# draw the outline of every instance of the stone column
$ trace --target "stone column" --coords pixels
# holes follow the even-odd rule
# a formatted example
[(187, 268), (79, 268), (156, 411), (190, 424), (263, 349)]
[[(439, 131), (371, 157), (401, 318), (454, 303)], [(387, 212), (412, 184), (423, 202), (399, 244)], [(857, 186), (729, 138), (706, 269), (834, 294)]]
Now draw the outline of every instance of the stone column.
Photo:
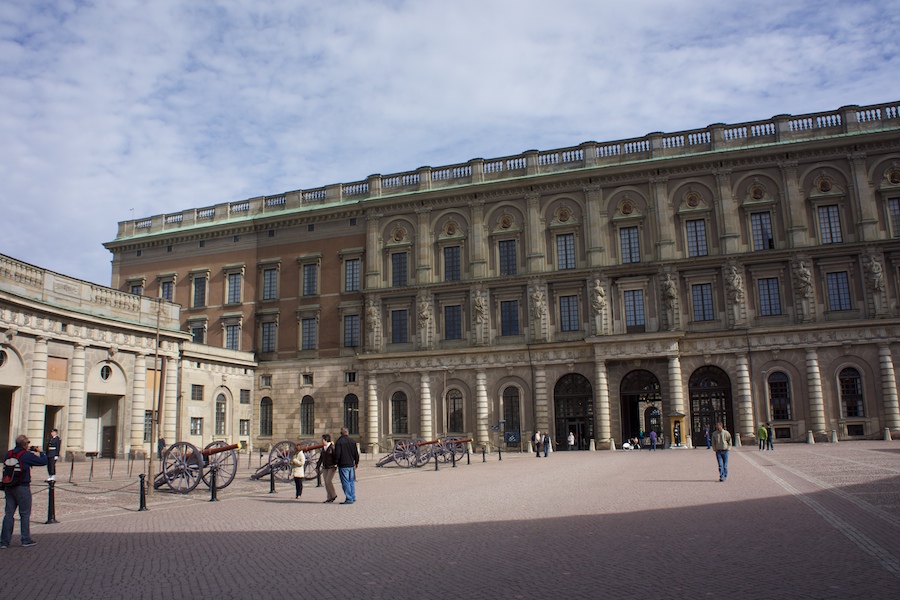
[(815, 433), (824, 433), (826, 429), (824, 401), (823, 397), (821, 379), (816, 348), (806, 348), (806, 366), (808, 385), (809, 406), (810, 418), (810, 429)]
[(177, 418), (179, 410), (177, 382), (178, 378), (177, 369), (177, 360), (172, 357), (161, 357), (165, 362), (165, 391), (163, 411), (163, 424), (161, 427), (164, 437), (167, 441), (172, 440), (177, 440), (186, 438), (187, 431), (182, 432), (186, 435), (179, 437), (176, 431)]
[(858, 240), (863, 241), (879, 240), (877, 203), (871, 188), (871, 184), (867, 173), (866, 156), (865, 152), (854, 152), (847, 156), (852, 169), (852, 184), (854, 192), (852, 196), (853, 211), (857, 227)]
[(606, 363), (604, 359), (595, 357), (595, 379), (597, 403), (595, 421), (596, 419), (596, 430), (595, 439), (601, 442), (607, 442), (611, 437), (611, 427), (609, 393), (608, 380), (608, 373)]
[(433, 267), (434, 261), (432, 247), (433, 233), (431, 226), (430, 217), (431, 208), (420, 208), (416, 210), (418, 217), (416, 239), (417, 262), (416, 267), (416, 283), (421, 284), (431, 283), (433, 280), (438, 279), (436, 271)]
[(476, 279), (482, 279), (488, 276), (487, 267), (488, 247), (486, 242), (487, 238), (486, 236), (488, 229), (484, 219), (484, 201), (481, 199), (470, 201), (472, 214), (471, 229), (470, 228), (471, 240), (470, 250), (471, 270), (472, 276)]
[(679, 356), (670, 356), (668, 366), (671, 412), (686, 414), (684, 402), (682, 374)]
[(486, 446), (490, 441), (489, 437), (488, 414), (488, 399), (486, 383), (487, 376), (485, 370), (478, 370), (476, 373), (476, 420), (477, 442)]
[[(130, 442), (131, 449), (135, 452), (139, 449), (144, 449), (143, 435), (146, 406), (146, 354), (140, 353), (134, 356), (133, 382)], [(150, 451), (152, 451), (153, 445), (151, 440)]]
[(779, 164), (782, 171), (783, 182), (785, 191), (786, 202), (782, 203), (784, 207), (783, 216), (785, 220), (789, 246), (793, 248), (808, 246), (806, 221), (808, 210), (801, 192), (797, 171), (798, 165), (796, 161), (791, 161), (784, 161)]
[(527, 236), (525, 242), (527, 267), (529, 273), (538, 273), (546, 271), (546, 245), (544, 235), (544, 222), (540, 210), (540, 193), (531, 192), (526, 195), (527, 214), (526, 218), (527, 228)]
[(879, 344), (879, 360), (881, 368), (882, 393), (885, 413), (885, 426), (892, 430), (896, 430), (900, 429), (900, 402), (898, 402), (898, 392), (895, 371), (889, 342), (883, 342)]
[(749, 358), (747, 354), (737, 354), (738, 398), (738, 406), (739, 422), (736, 426), (741, 435), (750, 438), (755, 437), (754, 419), (750, 373), (749, 368)]
[(422, 371), (420, 375), (420, 434), (423, 439), (429, 440), (433, 439), (434, 432), (433, 425), (432, 399), (430, 387), (430, 375), (428, 371)]
[(84, 432), (86, 397), (85, 344), (76, 344), (74, 348), (70, 380), (68, 408), (68, 420), (65, 444), (70, 451), (79, 451), (83, 457), (85, 447)]
[(608, 256), (605, 252), (606, 234), (609, 220), (607, 211), (603, 205), (603, 192), (601, 187), (597, 186), (584, 187), (587, 208), (585, 216), (586, 228), (586, 247), (588, 266), (593, 267), (603, 266), (603, 257)]
[(715, 202), (717, 221), (723, 225), (720, 237), (725, 254), (734, 254), (740, 251), (740, 227), (738, 218), (740, 213), (738, 204), (732, 193), (731, 169), (724, 169), (715, 171), (718, 194), (721, 202)]
[(43, 431), (45, 411), (48, 361), (48, 346), (49, 338), (45, 336), (39, 336), (35, 341), (32, 364), (32, 375), (30, 395), (28, 406), (26, 431), (29, 438), (39, 444), (43, 437)]
[(368, 430), (367, 434), (370, 447), (372, 452), (385, 450), (380, 445), (379, 412), (377, 384), (377, 377), (373, 374), (369, 374), (367, 380), (367, 414)]
[(381, 247), (379, 240), (381, 239), (379, 230), (380, 214), (374, 214), (367, 217), (366, 246), (365, 274), (366, 288), (368, 290), (384, 287), (381, 278), (381, 274), (382, 256), (380, 252)]
[(534, 392), (535, 396), (535, 417), (536, 429), (543, 431), (549, 431), (550, 427), (549, 418), (549, 412), (546, 379), (546, 372), (543, 366), (537, 365), (535, 368), (535, 388)]
[(669, 206), (667, 191), (667, 184), (668, 178), (664, 176), (650, 177), (650, 200), (649, 207), (651, 211), (656, 213), (655, 226), (657, 232), (656, 241), (656, 260), (672, 260), (675, 255), (675, 236), (674, 221), (671, 217), (672, 211)]

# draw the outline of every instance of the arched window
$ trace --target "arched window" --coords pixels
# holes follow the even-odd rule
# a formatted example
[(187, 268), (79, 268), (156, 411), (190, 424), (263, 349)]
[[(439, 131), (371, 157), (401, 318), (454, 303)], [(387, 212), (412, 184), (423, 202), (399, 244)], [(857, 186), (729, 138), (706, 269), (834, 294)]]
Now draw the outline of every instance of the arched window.
[(260, 402), (260, 436), (272, 436), (273, 426), (273, 405), (271, 397), (263, 397)]
[(358, 435), (359, 431), (359, 401), (357, 396), (353, 394), (348, 394), (344, 400), (344, 426), (348, 431), (350, 435)]
[(771, 416), (772, 420), (792, 420), (790, 380), (788, 376), (783, 372), (774, 372), (768, 376), (768, 381), (771, 412)]
[(513, 386), (509, 386), (503, 390), (503, 410), (504, 420), (506, 421), (504, 431), (521, 431), (520, 408), (519, 391), (517, 387)]
[(227, 401), (224, 394), (219, 394), (216, 399), (215, 408), (215, 434), (218, 436), (222, 436), (226, 435), (226, 421)]
[(301, 399), (300, 424), (300, 435), (313, 435), (315, 432), (314, 401), (312, 397), (307, 395)]
[(862, 394), (861, 377), (859, 371), (854, 368), (844, 368), (839, 375), (839, 384), (841, 399), (842, 417), (864, 417), (863, 392)]
[(407, 397), (405, 393), (398, 391), (393, 394), (391, 400), (391, 430), (393, 434), (408, 434), (408, 416)]
[(448, 413), (447, 418), (448, 428), (448, 432), (453, 432), (458, 433), (464, 431), (463, 398), (461, 391), (457, 389), (452, 389), (447, 392), (447, 409)]

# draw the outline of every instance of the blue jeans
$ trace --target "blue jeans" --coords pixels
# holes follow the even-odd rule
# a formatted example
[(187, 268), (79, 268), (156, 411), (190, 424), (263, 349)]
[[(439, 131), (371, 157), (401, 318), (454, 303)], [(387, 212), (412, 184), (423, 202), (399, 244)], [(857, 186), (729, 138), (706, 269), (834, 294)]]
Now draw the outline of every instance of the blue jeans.
[(340, 467), (338, 470), (342, 489), (345, 495), (347, 504), (355, 502), (355, 469), (352, 467)]
[(31, 541), (30, 532), (30, 519), (32, 504), (32, 497), (29, 485), (18, 485), (5, 490), (6, 497), (5, 514), (2, 524), (2, 534), (0, 534), (0, 545), (10, 545), (14, 524), (14, 516), (17, 508), (20, 516), (20, 542), (26, 543)]
[(729, 450), (716, 450), (716, 456), (718, 464), (720, 477), (721, 480), (727, 479), (728, 473), (728, 458)]

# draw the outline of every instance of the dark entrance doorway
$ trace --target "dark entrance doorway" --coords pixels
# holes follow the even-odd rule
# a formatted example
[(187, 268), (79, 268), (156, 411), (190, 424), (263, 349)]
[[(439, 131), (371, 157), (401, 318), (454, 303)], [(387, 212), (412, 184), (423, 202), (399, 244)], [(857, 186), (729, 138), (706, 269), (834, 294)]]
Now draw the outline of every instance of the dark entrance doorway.
[(725, 371), (717, 367), (707, 365), (696, 370), (692, 375), (689, 381), (689, 390), (691, 409), (691, 435), (694, 446), (706, 445), (705, 438), (705, 432), (707, 428), (710, 433), (715, 429), (715, 423), (721, 421), (729, 431), (734, 432), (732, 397), (730, 379)]
[(0, 387), (0, 442), (0, 446), (4, 451), (13, 445), (10, 428), (11, 424), (12, 408), (12, 399), (14, 388), (4, 387)]
[(662, 433), (661, 408), (661, 397), (659, 380), (652, 372), (644, 370), (634, 370), (625, 375), (620, 386), (620, 395), (622, 419), (622, 440), (639, 437), (641, 430), (646, 435), (652, 430), (656, 431), (659, 437)]
[(63, 407), (48, 405), (45, 408), (45, 412), (43, 436), (41, 444), (43, 446), (45, 445), (50, 436), (50, 432), (54, 429), (59, 429), (59, 414)]
[(103, 429), (102, 443), (101, 458), (114, 458), (116, 454), (116, 426), (104, 426)]
[(592, 386), (586, 378), (579, 374), (569, 374), (559, 379), (554, 389), (555, 425), (554, 449), (568, 449), (567, 437), (570, 432), (575, 434), (575, 449), (588, 449), (590, 441), (593, 437), (593, 399)]

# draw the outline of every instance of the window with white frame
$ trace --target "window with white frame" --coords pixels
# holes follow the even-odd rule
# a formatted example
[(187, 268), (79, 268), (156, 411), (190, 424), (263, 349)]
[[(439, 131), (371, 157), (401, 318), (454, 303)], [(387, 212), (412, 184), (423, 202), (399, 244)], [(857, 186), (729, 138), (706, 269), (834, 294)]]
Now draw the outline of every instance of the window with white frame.
[(314, 317), (303, 317), (301, 320), (301, 350), (315, 350), (317, 347), (317, 319)]
[(343, 321), (343, 346), (348, 348), (355, 347), (359, 347), (360, 343), (360, 318), (358, 314), (349, 314), (344, 316)]
[(173, 277), (169, 277), (165, 278), (161, 278), (159, 285), (159, 297), (171, 302), (174, 301), (175, 282)]
[(246, 419), (240, 419), (239, 422), (239, 435), (244, 436), (250, 436), (250, 420)]
[(835, 311), (852, 310), (849, 281), (849, 275), (847, 271), (826, 273), (826, 287), (829, 306), (829, 310)]
[(205, 344), (206, 340), (207, 326), (208, 322), (205, 318), (200, 320), (193, 320), (189, 321), (189, 329), (192, 338), (192, 342), (200, 344)]
[(697, 219), (695, 220), (689, 220), (685, 222), (686, 233), (687, 237), (688, 256), (693, 257), (704, 256), (708, 255), (706, 228), (705, 219)]
[(224, 347), (233, 350), (240, 350), (241, 322), (239, 318), (231, 316), (231, 317), (223, 318), (224, 336)]
[(263, 353), (271, 353), (276, 351), (277, 347), (277, 322), (273, 321), (265, 321), (261, 323), (261, 344), (260, 351)]
[(750, 214), (751, 232), (754, 251), (774, 249), (774, 240), (772, 227), (771, 212), (756, 212)]
[(361, 258), (349, 258), (344, 261), (344, 291), (349, 292), (360, 291), (360, 280)]
[(226, 304), (238, 304), (242, 302), (242, 285), (245, 269), (245, 265), (241, 264), (239, 265), (229, 265), (223, 268), (223, 271), (225, 276), (226, 288), (225, 292)]
[(191, 287), (192, 291), (191, 306), (193, 308), (205, 307), (207, 304), (207, 296), (209, 273), (208, 271), (204, 271), (200, 272), (191, 272)]
[(696, 284), (691, 286), (692, 296), (693, 321), (710, 321), (715, 319), (712, 292), (712, 284), (708, 283)]
[(302, 296), (312, 296), (318, 294), (318, 264), (316, 263), (302, 265)]
[(190, 434), (196, 436), (202, 436), (203, 432), (203, 418), (197, 417), (190, 417)]
[(772, 277), (768, 278), (762, 278), (758, 279), (757, 283), (759, 299), (759, 312), (760, 316), (774, 316), (782, 314), (781, 306), (779, 282), (778, 277)]
[(820, 236), (822, 244), (830, 244), (843, 242), (839, 210), (838, 205), (826, 205), (817, 207), (818, 220)]
[(579, 331), (581, 327), (579, 316), (578, 299), (578, 295), (568, 295), (559, 297), (560, 321), (560, 330), (564, 332)]
[(278, 298), (278, 279), (279, 269), (274, 266), (270, 267), (262, 268), (262, 300), (274, 300)]
[(215, 408), (215, 435), (220, 436), (226, 435), (227, 400), (224, 394), (219, 394), (216, 399)]
[(622, 227), (619, 229), (622, 263), (637, 263), (641, 261), (639, 238), (639, 229), (636, 225), (629, 227)]
[(557, 257), (557, 267), (559, 270), (572, 269), (576, 268), (575, 247), (575, 235), (571, 233), (556, 235)]
[(260, 414), (259, 435), (269, 437), (273, 435), (273, 403), (271, 397), (263, 397), (260, 402)]
[(192, 384), (191, 387), (191, 400), (194, 401), (201, 402), (204, 400), (203, 395), (204, 389), (204, 385)]
[(642, 289), (636, 290), (626, 290), (623, 295), (625, 307), (625, 311), (626, 331), (629, 333), (645, 331), (644, 295)]

